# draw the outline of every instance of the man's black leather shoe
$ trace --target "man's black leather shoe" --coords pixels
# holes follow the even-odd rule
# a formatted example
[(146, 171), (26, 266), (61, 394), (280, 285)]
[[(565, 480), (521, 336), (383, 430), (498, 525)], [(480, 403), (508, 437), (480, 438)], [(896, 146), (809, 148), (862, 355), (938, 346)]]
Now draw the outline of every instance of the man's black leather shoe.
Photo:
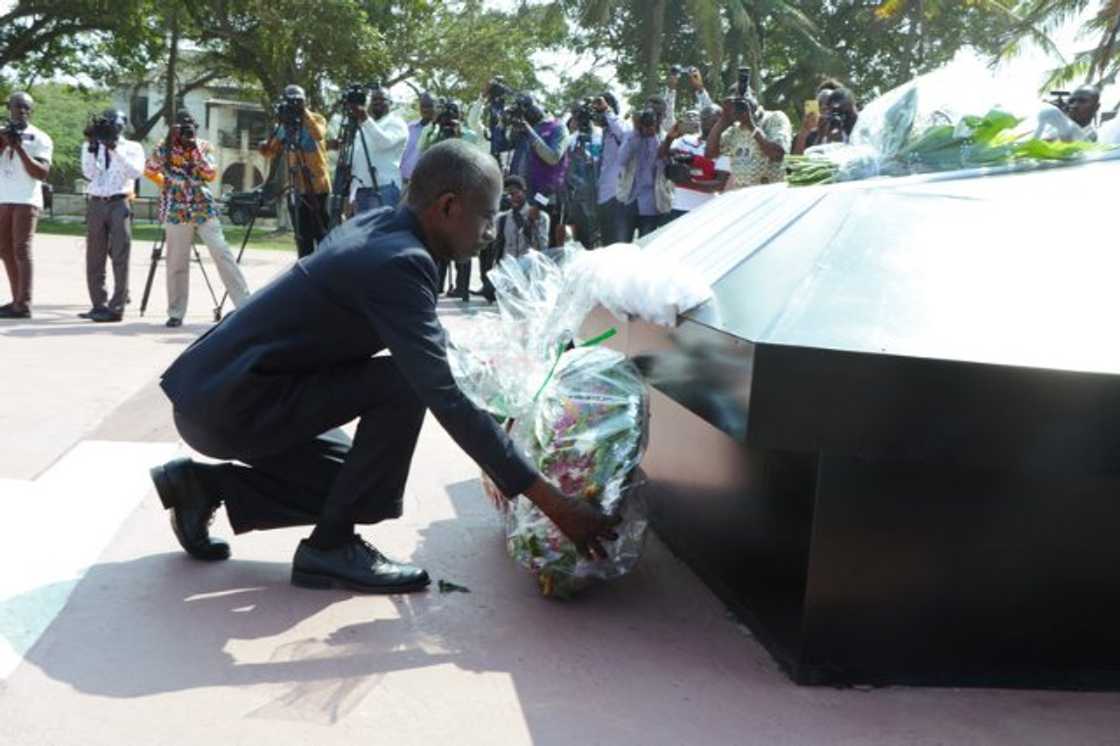
[(165, 322), (165, 326), (169, 328), (177, 328), (182, 326), (182, 319), (175, 317), (169, 317), (167, 321)]
[(118, 311), (113, 311), (108, 308), (99, 308), (91, 311), (89, 317), (93, 322), (105, 323), (120, 322), (124, 315)]
[(94, 307), (89, 310), (78, 314), (78, 317), (84, 319), (91, 320), (96, 313), (103, 307)]
[(230, 549), (226, 542), (209, 537), (209, 525), (221, 501), (206, 494), (195, 471), (196, 465), (191, 459), (183, 458), (152, 468), (150, 474), (162, 503), (170, 512), (171, 526), (182, 548), (196, 559), (212, 561), (229, 559)]
[(24, 319), (31, 318), (31, 313), (29, 308), (17, 309), (13, 305), (9, 305), (4, 308), (0, 308), (0, 318), (11, 319)]
[(294, 557), (291, 580), (293, 585), (306, 588), (320, 589), (341, 588), (367, 593), (400, 593), (422, 590), (429, 585), (430, 579), (426, 571), (415, 566), (396, 562), (384, 556), (374, 547), (355, 535), (351, 541), (338, 548), (327, 550), (317, 549), (304, 540), (300, 542)]

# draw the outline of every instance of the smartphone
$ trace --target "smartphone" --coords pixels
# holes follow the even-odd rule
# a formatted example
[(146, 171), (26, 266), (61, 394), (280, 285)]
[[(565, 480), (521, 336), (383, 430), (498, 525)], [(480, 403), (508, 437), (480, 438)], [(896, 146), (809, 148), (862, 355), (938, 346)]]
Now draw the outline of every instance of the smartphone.
[(804, 114), (807, 116), (811, 114), (820, 115), (820, 102), (816, 99), (815, 99), (805, 101), (804, 108)]

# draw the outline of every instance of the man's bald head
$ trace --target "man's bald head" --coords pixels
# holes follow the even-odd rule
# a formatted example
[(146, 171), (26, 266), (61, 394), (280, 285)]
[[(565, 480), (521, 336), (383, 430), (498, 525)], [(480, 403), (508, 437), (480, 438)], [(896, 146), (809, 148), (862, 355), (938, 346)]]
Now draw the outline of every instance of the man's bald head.
[(8, 100), (9, 115), (11, 120), (15, 122), (27, 123), (34, 108), (34, 101), (29, 93), (21, 91), (11, 93)]
[(430, 148), (419, 160), (410, 181), (407, 205), (418, 212), (425, 210), (438, 200), (441, 195), (450, 193), (464, 197), (471, 193), (483, 191), (492, 186), (495, 192), (500, 192), (502, 183), (501, 172), (494, 158), (475, 146), (458, 139), (448, 139)]
[(1089, 126), (1095, 118), (1100, 105), (1100, 91), (1098, 87), (1091, 85), (1083, 85), (1074, 90), (1067, 101), (1068, 116), (1081, 127)]
[(502, 174), (494, 158), (475, 146), (458, 139), (450, 139), (433, 146), (418, 161), (409, 183), (406, 205), (420, 220), (425, 240), (431, 252), (439, 258), (463, 261), (474, 255), (495, 238), (494, 223), (502, 188)]

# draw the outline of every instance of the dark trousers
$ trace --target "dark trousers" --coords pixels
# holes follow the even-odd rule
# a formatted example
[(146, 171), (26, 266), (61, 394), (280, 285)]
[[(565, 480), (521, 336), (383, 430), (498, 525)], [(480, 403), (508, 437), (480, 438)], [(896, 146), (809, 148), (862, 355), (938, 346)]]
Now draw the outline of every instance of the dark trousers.
[(615, 197), (597, 205), (597, 220), (599, 227), (601, 245), (608, 245), (621, 241), (622, 228), (620, 224), (622, 206)]
[(622, 227), (621, 234), (618, 240), (624, 242), (630, 242), (634, 240), (634, 233), (637, 232), (639, 238), (649, 234), (661, 227), (668, 221), (668, 214), (647, 216), (639, 214), (637, 200), (623, 207), (623, 216), (621, 222)]
[[(454, 262), (455, 271), (454, 286), (450, 294), (468, 300), (471, 272), (471, 261), (466, 262)], [(437, 260), (437, 266), (439, 273), (438, 283), (439, 293), (444, 292), (448, 282), (447, 274), (452, 263), (446, 260)]]
[[(180, 434), (191, 447), (208, 456), (242, 463), (198, 464), (200, 478), (209, 491), (223, 500), (235, 533), (328, 522), (336, 524), (373, 523), (401, 516), (404, 488), (426, 409), (390, 356), (378, 356), (354, 365), (341, 366), (312, 374), (288, 387), (285, 399), (290, 426), (259, 432), (253, 430), (254, 413), (245, 411), (237, 420), (246, 424), (237, 433), (195, 421), (176, 410), (175, 421)], [(357, 432), (353, 441), (338, 427), (359, 417)]]
[(317, 244), (326, 235), (329, 224), (328, 206), (329, 194), (295, 194), (296, 210), (292, 210), (291, 204), (289, 204), (289, 212), (296, 235), (297, 252), (300, 258), (308, 256), (314, 252)]
[(40, 212), (39, 208), (30, 205), (5, 203), (0, 205), (0, 260), (4, 265), (9, 281), (13, 306), (18, 309), (28, 308), (31, 302), (32, 288), (32, 269), (31, 245)]
[[(105, 308), (118, 313), (123, 312), (128, 296), (131, 237), (130, 208), (128, 200), (122, 197), (109, 201), (91, 196), (88, 202), (86, 220), (87, 225), (86, 262), (87, 286), (92, 306), (96, 308)], [(113, 295), (109, 296), (106, 289), (106, 259), (111, 261), (113, 277)]]
[(479, 255), (480, 273), (482, 277), (482, 294), (488, 301), (493, 302), (495, 299), (495, 289), (489, 278), (489, 273), (501, 258), (497, 255), (498, 245), (496, 241), (488, 245)]

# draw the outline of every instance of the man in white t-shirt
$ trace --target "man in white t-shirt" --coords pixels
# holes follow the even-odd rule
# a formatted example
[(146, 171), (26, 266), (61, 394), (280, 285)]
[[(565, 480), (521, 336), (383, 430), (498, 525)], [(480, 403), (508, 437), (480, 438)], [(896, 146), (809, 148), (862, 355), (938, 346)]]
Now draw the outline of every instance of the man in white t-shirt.
[(714, 161), (707, 158), (705, 154), (707, 136), (721, 116), (722, 108), (710, 103), (700, 111), (692, 110), (686, 111), (680, 120), (676, 122), (661, 145), (661, 158), (667, 162), (666, 174), (674, 183), (671, 219), (675, 219), (707, 203), (726, 186), (730, 170), (730, 160), (724, 155)]
[(388, 93), (380, 88), (375, 88), (370, 96), (368, 114), (365, 106), (350, 104), (351, 115), (360, 124), (351, 153), (351, 166), (354, 212), (356, 214), (380, 207), (397, 207), (401, 196), (401, 180), (400, 164), (409, 136), (408, 125), (400, 115), (392, 111)]
[(0, 133), (0, 257), (7, 273), (12, 295), (11, 302), (0, 307), (0, 318), (30, 318), (32, 275), (31, 245), (37, 222), (43, 206), (42, 185), (49, 173), (53, 151), (51, 138), (29, 123), (34, 104), (30, 95), (24, 92), (15, 92), (8, 99), (10, 120)]

